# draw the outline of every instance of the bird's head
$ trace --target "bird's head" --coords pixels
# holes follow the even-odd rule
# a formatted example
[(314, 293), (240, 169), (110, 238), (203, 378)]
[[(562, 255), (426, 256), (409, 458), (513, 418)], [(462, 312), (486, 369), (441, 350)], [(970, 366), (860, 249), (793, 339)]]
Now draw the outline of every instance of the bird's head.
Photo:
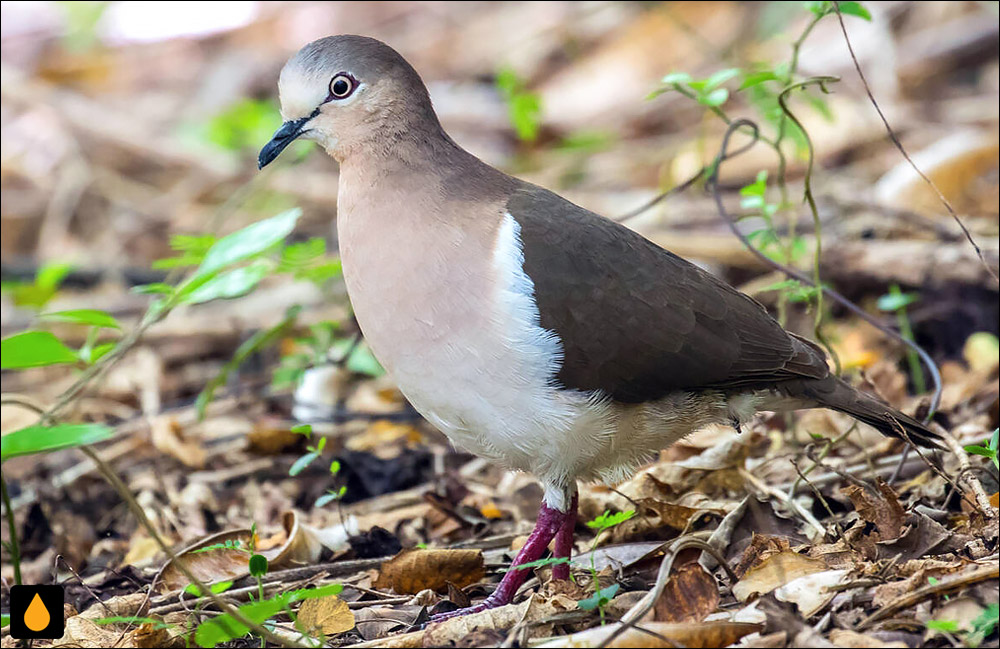
[(393, 49), (378, 40), (360, 36), (340, 35), (320, 39), (305, 46), (287, 62), (280, 74), (279, 87), (283, 124), (260, 152), (257, 165), (262, 168), (271, 162), (294, 140), (300, 138), (316, 141), (341, 162), (355, 152), (373, 155), (386, 152), (403, 134), (415, 135), (429, 126), (440, 128), (422, 80), (409, 63)]

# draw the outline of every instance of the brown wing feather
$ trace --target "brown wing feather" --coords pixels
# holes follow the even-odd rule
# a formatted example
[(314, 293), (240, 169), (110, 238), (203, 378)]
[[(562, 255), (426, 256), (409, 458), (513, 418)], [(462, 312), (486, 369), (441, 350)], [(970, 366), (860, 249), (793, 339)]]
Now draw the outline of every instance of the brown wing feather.
[(577, 206), (544, 189), (524, 184), (509, 199), (507, 209), (520, 226), (525, 258), (524, 270), (533, 281), (542, 326), (557, 333), (563, 343), (564, 359), (557, 378), (567, 389), (602, 390), (618, 401), (632, 403), (654, 400), (672, 391), (699, 388), (762, 388), (783, 380), (826, 377), (829, 373), (824, 354), (814, 345), (783, 330), (758, 303), (694, 265), (661, 248), (623, 226)]

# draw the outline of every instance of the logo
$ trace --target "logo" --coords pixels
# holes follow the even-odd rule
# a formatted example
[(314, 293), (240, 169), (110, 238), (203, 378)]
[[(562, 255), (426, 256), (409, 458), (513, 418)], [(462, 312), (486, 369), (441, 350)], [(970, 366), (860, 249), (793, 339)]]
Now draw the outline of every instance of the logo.
[(64, 634), (64, 587), (59, 585), (23, 585), (10, 587), (10, 635), (16, 639), (58, 639)]

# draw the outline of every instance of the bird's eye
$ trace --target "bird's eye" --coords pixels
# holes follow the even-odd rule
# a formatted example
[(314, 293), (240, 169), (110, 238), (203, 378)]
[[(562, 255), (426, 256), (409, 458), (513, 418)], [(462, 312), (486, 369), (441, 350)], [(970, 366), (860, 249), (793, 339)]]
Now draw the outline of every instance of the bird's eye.
[(331, 98), (338, 99), (343, 99), (351, 95), (356, 88), (357, 84), (355, 80), (350, 76), (346, 74), (338, 74), (331, 80), (329, 88)]

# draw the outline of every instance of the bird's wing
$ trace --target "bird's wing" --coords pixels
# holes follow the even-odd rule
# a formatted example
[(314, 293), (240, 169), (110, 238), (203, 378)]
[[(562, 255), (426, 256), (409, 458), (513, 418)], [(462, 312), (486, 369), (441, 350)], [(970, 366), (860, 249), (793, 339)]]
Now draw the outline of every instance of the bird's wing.
[(566, 388), (603, 391), (619, 402), (634, 403), (655, 399), (673, 391), (697, 388), (752, 389), (791, 379), (822, 378), (830, 374), (824, 354), (817, 346), (784, 330), (757, 302), (689, 262), (661, 248), (626, 227), (581, 208), (544, 189), (524, 184), (508, 199), (507, 210), (520, 227), (525, 273), (532, 279), (542, 327), (555, 332), (561, 340), (564, 357), (557, 379)]

